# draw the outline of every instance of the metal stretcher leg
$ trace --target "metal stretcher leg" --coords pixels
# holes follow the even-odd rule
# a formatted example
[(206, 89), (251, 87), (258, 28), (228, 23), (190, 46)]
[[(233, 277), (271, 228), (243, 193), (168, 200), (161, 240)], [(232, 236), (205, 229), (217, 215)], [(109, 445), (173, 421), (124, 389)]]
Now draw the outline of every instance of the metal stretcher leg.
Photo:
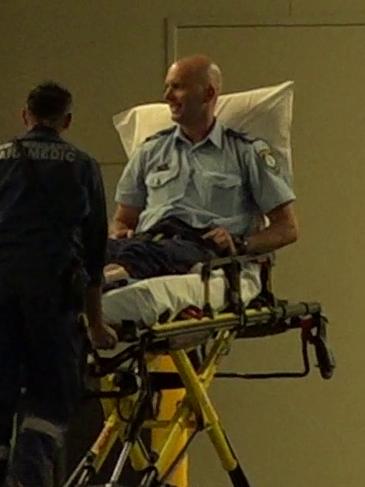
[(201, 418), (204, 430), (205, 428), (220, 459), (223, 467), (227, 472), (230, 477), (233, 486), (238, 487), (251, 487), (229, 442), (225, 432), (220, 422), (219, 417), (210, 400), (207, 393), (207, 389), (214, 376), (217, 364), (219, 359), (231, 340), (233, 339), (233, 334), (229, 332), (222, 332), (210, 354), (205, 362), (201, 374), (196, 373), (185, 351), (172, 352), (171, 355), (187, 390), (188, 397), (196, 416)]
[(224, 331), (219, 333), (211, 350), (204, 362), (200, 371), (196, 372), (186, 352), (182, 350), (169, 352), (171, 357), (186, 388), (186, 393), (182, 401), (178, 406), (170, 426), (158, 459), (154, 465), (154, 471), (142, 486), (156, 486), (165, 485), (164, 482), (170, 478), (171, 467), (174, 463), (173, 451), (177, 450), (176, 445), (181, 437), (181, 433), (189, 429), (187, 445), (194, 434), (193, 427), (197, 430), (206, 430), (215, 448), (223, 466), (230, 478), (233, 486), (238, 487), (250, 487), (241, 467), (228, 441), (218, 416), (207, 394), (207, 389), (212, 381), (220, 358), (225, 354), (230, 343), (234, 338), (234, 332)]
[[(160, 402), (158, 420), (170, 420), (174, 415), (178, 404), (183, 398), (185, 394), (185, 389), (174, 389), (170, 390), (163, 390)], [(177, 487), (188, 487), (188, 457), (186, 453), (167, 480), (169, 483)], [(167, 355), (155, 357), (150, 363), (149, 369), (158, 372), (176, 372), (172, 359)], [(161, 451), (163, 445), (166, 439), (167, 432), (161, 428), (156, 428), (151, 430), (151, 446), (153, 451)], [(188, 438), (187, 429), (182, 429), (175, 442), (176, 456), (186, 443)]]

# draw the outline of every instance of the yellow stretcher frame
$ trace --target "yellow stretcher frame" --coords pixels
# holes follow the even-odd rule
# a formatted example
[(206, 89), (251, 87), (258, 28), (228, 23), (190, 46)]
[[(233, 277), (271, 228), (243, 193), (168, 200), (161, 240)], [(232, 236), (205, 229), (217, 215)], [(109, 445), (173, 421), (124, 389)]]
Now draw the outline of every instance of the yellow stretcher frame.
[[(274, 377), (302, 377), (310, 371), (306, 348), (308, 343), (314, 344), (322, 378), (331, 378), (334, 366), (332, 355), (327, 347), (325, 334), (326, 320), (322, 315), (320, 303), (300, 303), (294, 304), (280, 303), (275, 307), (262, 307), (258, 309), (247, 309), (239, 316), (234, 313), (225, 313), (213, 318), (206, 317), (201, 320), (186, 320), (154, 326), (144, 331), (130, 347), (132, 355), (139, 354), (139, 373), (142, 378), (138, 388), (126, 397), (117, 397), (123, 394), (123, 386), (115, 382), (119, 363), (128, 355), (124, 350), (119, 357), (101, 360), (96, 353), (95, 371), (100, 375), (115, 368), (102, 379), (102, 395), (106, 396), (102, 400), (105, 417), (104, 427), (96, 440), (63, 487), (76, 487), (89, 486), (94, 473), (99, 471), (118, 437), (123, 445), (108, 486), (124, 486), (122, 472), (126, 459), (130, 458), (133, 469), (144, 473), (138, 487), (187, 487), (187, 465), (179, 463), (184, 458), (185, 450), (197, 431), (206, 431), (233, 486), (238, 487), (251, 487), (229, 441), (207, 391), (216, 373), (221, 360), (228, 352), (233, 341), (237, 338), (277, 334), (294, 328), (301, 329), (304, 370), (300, 372), (277, 374), (245, 374), (245, 378)], [(161, 356), (168, 356), (176, 370), (175, 376), (179, 378), (178, 403), (173, 397), (172, 418), (160, 417), (146, 420), (145, 407), (146, 391), (150, 387), (149, 380), (153, 378)], [(189, 357), (189, 348), (203, 342), (210, 342), (210, 349), (197, 370)], [(147, 451), (141, 439), (141, 429), (151, 429), (154, 433), (165, 430), (163, 440), (152, 437), (152, 450)], [(161, 367), (166, 370), (166, 360)]]

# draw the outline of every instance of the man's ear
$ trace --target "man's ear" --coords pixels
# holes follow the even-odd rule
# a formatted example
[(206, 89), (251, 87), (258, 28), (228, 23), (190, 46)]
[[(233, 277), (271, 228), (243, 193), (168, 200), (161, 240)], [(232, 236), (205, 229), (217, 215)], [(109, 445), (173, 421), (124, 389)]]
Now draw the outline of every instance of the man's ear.
[(69, 113), (65, 115), (62, 127), (62, 129), (68, 129), (72, 121), (72, 115), (73, 114)]
[(23, 108), (21, 114), (22, 119), (25, 126), (28, 127), (29, 121), (29, 116), (28, 112), (26, 108)]
[(205, 90), (205, 94), (204, 101), (206, 102), (210, 102), (214, 97), (216, 93), (214, 87), (211, 85), (209, 85)]

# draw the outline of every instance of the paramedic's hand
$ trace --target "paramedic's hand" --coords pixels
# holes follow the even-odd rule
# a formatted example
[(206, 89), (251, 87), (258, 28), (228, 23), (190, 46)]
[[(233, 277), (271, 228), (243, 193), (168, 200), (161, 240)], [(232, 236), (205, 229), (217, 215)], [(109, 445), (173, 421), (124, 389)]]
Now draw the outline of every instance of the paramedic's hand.
[(106, 350), (115, 348), (116, 344), (117, 344), (118, 340), (117, 334), (114, 329), (109, 326), (105, 324), (102, 324), (98, 326), (94, 326), (89, 328), (90, 337), (93, 348), (98, 349), (102, 349)]
[(115, 239), (132, 238), (134, 235), (134, 230), (128, 228), (124, 228), (118, 229), (113, 228), (110, 230), (109, 237), (111, 239)]
[(209, 231), (202, 236), (203, 239), (209, 239), (213, 240), (218, 247), (222, 250), (228, 250), (231, 255), (236, 255), (237, 251), (231, 235), (227, 229), (223, 227), (218, 227)]

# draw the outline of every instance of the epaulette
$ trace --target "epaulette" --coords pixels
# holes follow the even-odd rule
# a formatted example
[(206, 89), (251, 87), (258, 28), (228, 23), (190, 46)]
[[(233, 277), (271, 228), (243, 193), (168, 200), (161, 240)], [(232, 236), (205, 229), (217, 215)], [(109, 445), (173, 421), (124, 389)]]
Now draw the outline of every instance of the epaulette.
[(254, 140), (253, 138), (249, 137), (249, 135), (245, 132), (240, 132), (235, 130), (231, 128), (224, 128), (225, 132), (228, 136), (232, 136), (245, 142), (253, 142)]
[(162, 136), (169, 135), (174, 132), (174, 131), (176, 127), (175, 125), (165, 129), (161, 130), (150, 136), (145, 139), (144, 142), (147, 142), (152, 140), (157, 139)]

